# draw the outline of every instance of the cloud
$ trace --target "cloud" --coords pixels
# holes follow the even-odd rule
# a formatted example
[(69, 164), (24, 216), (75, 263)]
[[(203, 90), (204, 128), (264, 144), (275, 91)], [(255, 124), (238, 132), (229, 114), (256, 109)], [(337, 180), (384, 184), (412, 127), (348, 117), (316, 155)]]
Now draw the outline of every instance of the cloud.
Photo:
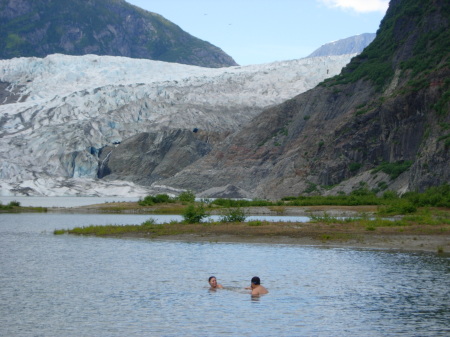
[(379, 12), (385, 13), (387, 9), (389, 4), (389, 0), (330, 0), (318, 0), (323, 3), (327, 6), (334, 8), (349, 9), (362, 13), (374, 12), (378, 11)]

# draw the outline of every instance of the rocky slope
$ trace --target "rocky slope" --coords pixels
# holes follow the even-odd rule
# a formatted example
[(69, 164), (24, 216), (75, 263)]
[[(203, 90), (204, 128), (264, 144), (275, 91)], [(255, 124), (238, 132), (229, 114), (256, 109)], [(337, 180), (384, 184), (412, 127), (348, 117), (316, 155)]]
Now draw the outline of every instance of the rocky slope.
[(348, 193), (354, 190), (369, 189), (382, 192), (388, 189), (400, 192), (415, 190), (421, 191), (428, 187), (450, 182), (450, 61), (449, 57), (450, 31), (450, 3), (445, 0), (437, 0), (424, 3), (418, 0), (391, 0), (390, 6), (374, 41), (345, 67), (341, 74), (309, 91), (265, 111), (256, 117), (242, 129), (228, 137), (221, 146), (163, 183), (175, 187), (192, 189), (203, 196), (221, 196), (222, 193), (236, 197), (278, 198), (306, 193)]
[(320, 47), (307, 57), (315, 57), (337, 55), (341, 55), (357, 53), (358, 54), (362, 52), (374, 39), (376, 35), (375, 33), (366, 33), (358, 35), (336, 41), (328, 43)]
[(83, 55), (88, 54), (122, 56), (157, 60), (209, 67), (220, 67), (237, 65), (234, 60), (220, 49), (185, 32), (181, 28), (157, 14), (140, 9), (121, 0), (0, 0), (0, 59), (6, 59), (17, 57), (44, 57), (51, 54), (60, 53), (70, 55)]
[[(353, 55), (304, 59), (253, 66), (214, 69), (155, 61), (95, 55), (80, 56), (52, 55), (45, 58), (21, 58), (0, 61), (0, 150), (0, 182), (2, 194), (90, 195), (98, 182), (98, 194), (106, 190), (107, 182), (114, 186), (106, 195), (118, 190), (119, 179), (124, 182), (124, 193), (149, 191), (149, 187), (128, 187), (132, 182), (149, 185), (180, 171), (206, 154), (227, 135), (241, 128), (268, 106), (274, 106), (313, 87), (325, 78), (338, 74)], [(155, 190), (168, 190), (158, 185)]]

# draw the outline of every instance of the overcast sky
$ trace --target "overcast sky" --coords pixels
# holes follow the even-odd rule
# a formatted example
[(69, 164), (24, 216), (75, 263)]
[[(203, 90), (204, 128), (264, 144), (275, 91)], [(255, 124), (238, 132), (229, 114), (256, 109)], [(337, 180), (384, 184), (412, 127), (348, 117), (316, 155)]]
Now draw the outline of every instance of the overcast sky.
[(126, 0), (127, 2), (152, 12), (158, 13), (192, 35), (206, 41), (220, 48), (232, 57), (239, 65), (259, 64), (305, 57), (323, 44), (363, 33), (375, 33), (388, 7), (389, 0), (150, 0)]

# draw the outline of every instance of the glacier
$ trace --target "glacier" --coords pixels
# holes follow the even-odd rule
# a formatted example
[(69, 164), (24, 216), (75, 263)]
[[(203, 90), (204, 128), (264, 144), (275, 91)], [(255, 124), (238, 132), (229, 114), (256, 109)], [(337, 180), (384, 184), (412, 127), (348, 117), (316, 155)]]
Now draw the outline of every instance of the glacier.
[(216, 68), (207, 68), (149, 60), (97, 55), (72, 56), (57, 54), (41, 58), (17, 58), (9, 60), (0, 60), (0, 106), (0, 195), (65, 196), (143, 196), (154, 193), (176, 194), (180, 192), (162, 185), (141, 186), (128, 181), (106, 181), (96, 178), (100, 164), (98, 153), (106, 146), (114, 146), (139, 133), (176, 129), (198, 129), (217, 132), (236, 131), (266, 108), (276, 105), (312, 88), (325, 79), (337, 75), (355, 54), (307, 58), (257, 65)]

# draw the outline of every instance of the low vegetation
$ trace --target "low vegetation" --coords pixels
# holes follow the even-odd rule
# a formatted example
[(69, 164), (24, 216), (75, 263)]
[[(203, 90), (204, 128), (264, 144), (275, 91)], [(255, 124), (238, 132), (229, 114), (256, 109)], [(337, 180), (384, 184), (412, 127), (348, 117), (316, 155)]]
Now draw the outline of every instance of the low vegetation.
[(11, 201), (9, 204), (5, 205), (4, 206), (1, 202), (0, 205), (0, 209), (11, 209), (15, 207), (20, 207), (20, 203), (16, 201)]
[[(280, 207), (277, 203), (263, 202), (267, 209), (277, 213), (296, 207), (291, 205), (307, 205), (312, 210), (323, 209), (322, 215), (311, 215), (310, 223), (292, 222), (271, 222), (260, 220), (246, 221), (246, 209), (239, 205), (251, 206), (260, 205), (262, 201), (218, 199), (209, 203), (193, 201), (185, 205), (182, 213), (183, 221), (158, 224), (151, 218), (140, 225), (122, 225), (90, 226), (55, 230), (54, 234), (94, 235), (99, 236), (156, 238), (163, 236), (182, 236), (187, 234), (208, 240), (217, 240), (218, 236), (229, 236), (246, 240), (272, 240), (276, 238), (305, 239), (323, 242), (363, 242), (370, 237), (382, 236), (392, 238), (402, 235), (414, 236), (415, 239), (425, 235), (444, 237), (450, 235), (450, 186), (433, 187), (423, 193), (407, 193), (400, 197), (392, 191), (386, 191), (381, 198), (368, 191), (359, 191), (346, 196), (290, 197), (280, 201), (285, 205)], [(369, 201), (372, 205), (373, 213), (360, 213), (351, 217), (332, 216), (327, 213), (327, 209), (334, 211), (341, 208), (362, 209), (362, 206), (344, 206), (356, 204), (366, 205)], [(218, 221), (208, 220), (211, 210), (220, 211), (221, 216)], [(444, 253), (444, 245), (435, 248), (439, 253)]]
[(372, 173), (376, 173), (380, 171), (381, 171), (387, 174), (392, 178), (390, 179), (395, 179), (402, 173), (409, 169), (412, 164), (412, 161), (399, 161), (401, 162), (390, 163), (384, 162), (374, 169), (373, 168)]
[(310, 207), (317, 206), (341, 208), (350, 207), (371, 207), (376, 214), (384, 217), (388, 216), (414, 214), (422, 207), (437, 207), (450, 208), (450, 185), (446, 184), (441, 186), (430, 188), (424, 192), (408, 192), (400, 196), (396, 192), (388, 190), (379, 195), (364, 186), (348, 194), (344, 194), (325, 196), (321, 195), (311, 196), (296, 196), (286, 197), (278, 201), (221, 199), (195, 201), (195, 195), (191, 190), (176, 197), (170, 197), (166, 195), (148, 196), (136, 203), (108, 203), (84, 207), (80, 210), (87, 210), (99, 213), (126, 213), (155, 214), (178, 214), (182, 215), (185, 223), (201, 222), (211, 214), (222, 215), (221, 222), (238, 222), (245, 221), (247, 209), (261, 207), (272, 213), (279, 215), (285, 214), (287, 210), (297, 207)]
[(385, 191), (381, 197), (377, 196), (375, 192), (363, 187), (363, 188), (354, 191), (348, 195), (322, 196), (309, 196), (287, 197), (283, 199), (288, 206), (302, 206), (323, 205), (346, 206), (369, 205), (375, 205), (379, 206), (379, 214), (405, 214), (414, 213), (420, 207), (445, 207), (450, 208), (450, 185), (446, 184), (445, 185), (430, 188), (423, 193), (415, 192), (408, 192), (400, 196), (396, 192), (390, 191)]
[(156, 204), (171, 203), (181, 202), (182, 203), (191, 203), (195, 201), (195, 194), (191, 191), (185, 191), (181, 193), (176, 197), (170, 197), (169, 195), (165, 194), (159, 194), (155, 196), (151, 195), (146, 196), (143, 200), (139, 200), (138, 203), (141, 206), (152, 206)]
[(246, 216), (244, 211), (239, 207), (235, 208), (231, 208), (226, 210), (222, 216), (220, 220), (220, 222), (232, 222), (230, 223), (237, 222), (243, 222), (246, 220)]
[(11, 213), (32, 212), (39, 212), (39, 213), (43, 212), (47, 212), (47, 208), (41, 207), (22, 207), (18, 201), (12, 201), (7, 204), (8, 205), (3, 205), (0, 201), (0, 213)]
[(450, 235), (450, 211), (424, 209), (414, 215), (406, 216), (400, 219), (389, 219), (378, 217), (373, 218), (364, 215), (352, 218), (343, 218), (328, 216), (313, 216), (310, 223), (282, 222), (271, 222), (258, 220), (246, 222), (230, 222), (212, 221), (188, 223), (184, 222), (175, 222), (160, 224), (156, 224), (154, 220), (150, 219), (140, 225), (116, 225), (80, 227), (64, 230), (55, 230), (53, 234), (67, 234), (124, 237), (141, 237), (156, 238), (162, 236), (172, 236), (194, 234), (200, 237), (213, 237), (221, 235), (227, 235), (245, 238), (265, 238), (272, 239), (276, 237), (303, 238), (307, 237), (313, 239), (322, 241), (339, 240), (337, 241), (357, 240), (366, 235), (374, 234), (387, 235), (405, 234), (414, 235)]

